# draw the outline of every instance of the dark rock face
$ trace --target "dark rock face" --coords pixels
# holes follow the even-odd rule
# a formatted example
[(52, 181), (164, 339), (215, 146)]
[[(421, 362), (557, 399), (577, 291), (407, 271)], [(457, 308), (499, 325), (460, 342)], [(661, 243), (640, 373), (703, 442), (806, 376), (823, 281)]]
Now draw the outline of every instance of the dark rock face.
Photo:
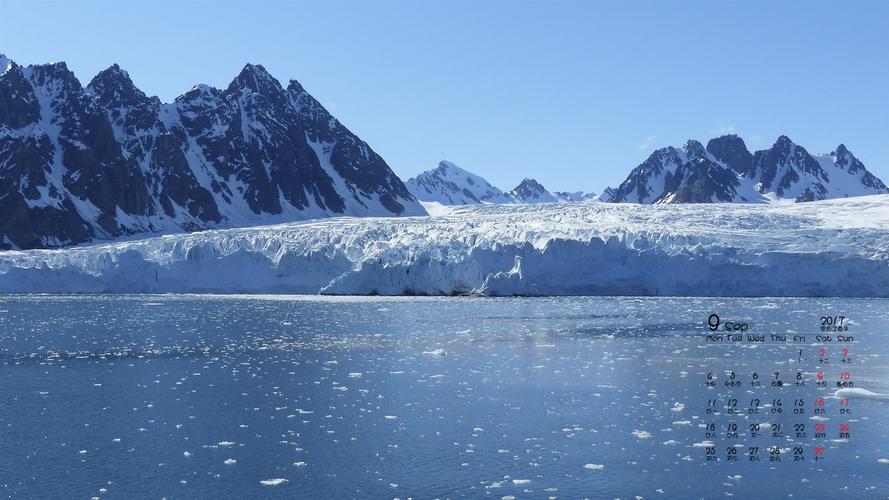
[(669, 203), (725, 201), (733, 201), (738, 185), (735, 174), (717, 162), (699, 141), (689, 140), (682, 148), (669, 147), (660, 149), (652, 153), (647, 160), (634, 169), (623, 183), (615, 190), (609, 201), (614, 202), (655, 203)]
[(526, 178), (508, 194), (516, 200), (525, 203), (534, 203), (553, 202), (558, 201), (557, 198), (547, 191), (545, 187), (535, 180)]
[(615, 189), (609, 186), (605, 188), (599, 196), (599, 200), (603, 202), (609, 202), (613, 198), (615, 193)]
[[(757, 179), (761, 185), (761, 190), (768, 191), (774, 191), (778, 196), (783, 197), (791, 187), (800, 181), (802, 175), (808, 174), (823, 182), (829, 182), (829, 177), (816, 160), (802, 147), (795, 144), (786, 136), (781, 135), (771, 149), (755, 152), (753, 163), (745, 174), (748, 178)], [(819, 191), (824, 191), (823, 187)]]
[(380, 156), (336, 120), (294, 80), (286, 90), (262, 66), (248, 64), (224, 91), (200, 84), (168, 105), (138, 89), (125, 71), (114, 65), (98, 74), (85, 89), (64, 63), (21, 67), (9, 61), (0, 72), (0, 249), (54, 247), (142, 232), (190, 230), (286, 221), (333, 215), (413, 215), (425, 212)]
[(860, 176), (861, 183), (864, 187), (875, 190), (886, 190), (887, 188), (885, 184), (866, 169), (864, 165), (848, 150), (844, 144), (840, 144), (835, 151), (830, 153), (831, 158), (836, 166), (851, 175)]
[[(350, 190), (354, 195), (361, 191), (385, 193), (379, 197), (380, 203), (389, 211), (400, 213), (405, 209), (403, 200), (410, 200), (414, 199), (400, 179), (391, 171), (382, 158), (357, 136), (352, 133), (337, 120), (295, 80), (291, 80), (287, 89), (287, 93), (297, 114), (298, 121), (314, 150), (320, 149), (327, 158), (335, 173), (345, 180), (351, 186)], [(334, 144), (338, 147), (332, 148)]]
[(731, 171), (705, 158), (688, 162), (679, 167), (674, 174), (667, 176), (664, 192), (673, 194), (662, 194), (658, 201), (673, 203), (707, 203), (716, 201), (721, 202), (730, 202), (734, 200), (739, 183), (736, 175)]
[(706, 150), (730, 169), (743, 174), (749, 168), (753, 161), (753, 155), (750, 153), (742, 139), (736, 135), (725, 135), (711, 140), (707, 143)]
[(785, 136), (781, 136), (771, 148), (751, 154), (741, 138), (734, 135), (727, 135), (710, 140), (705, 150), (699, 142), (691, 140), (681, 148), (668, 147), (655, 151), (646, 161), (639, 165), (615, 191), (610, 202), (656, 203), (762, 202), (768, 201), (767, 195), (804, 202), (839, 197), (888, 193), (886, 186), (874, 176), (842, 145), (829, 155), (812, 155)]

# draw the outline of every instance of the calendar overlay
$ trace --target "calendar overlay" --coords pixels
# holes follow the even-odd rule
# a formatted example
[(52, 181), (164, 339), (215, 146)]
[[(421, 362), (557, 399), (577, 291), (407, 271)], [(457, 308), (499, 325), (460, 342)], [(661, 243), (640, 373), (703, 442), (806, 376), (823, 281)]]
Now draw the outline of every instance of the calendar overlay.
[(702, 459), (708, 462), (753, 462), (768, 463), (820, 461), (829, 459), (829, 445), (847, 442), (853, 437), (852, 421), (855, 410), (852, 399), (844, 396), (844, 390), (855, 388), (854, 367), (855, 338), (846, 317), (836, 315), (819, 317), (812, 331), (779, 333), (758, 331), (750, 320), (735, 321), (712, 314), (707, 319), (707, 327), (702, 338), (706, 344), (781, 347), (779, 354), (793, 353), (793, 357), (781, 356), (772, 364), (706, 373), (704, 378), (692, 382), (706, 385), (708, 396), (703, 408), (702, 441), (694, 444), (703, 451)]

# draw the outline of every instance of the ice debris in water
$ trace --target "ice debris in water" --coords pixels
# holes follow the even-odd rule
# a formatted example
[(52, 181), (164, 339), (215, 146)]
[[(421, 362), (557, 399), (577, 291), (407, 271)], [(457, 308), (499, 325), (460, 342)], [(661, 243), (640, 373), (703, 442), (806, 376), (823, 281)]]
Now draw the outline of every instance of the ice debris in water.
[(290, 480), (283, 478), (276, 478), (274, 479), (269, 479), (260, 481), (261, 484), (265, 486), (277, 486), (287, 484)]
[(889, 394), (880, 394), (861, 388), (844, 388), (836, 391), (833, 397), (840, 398), (853, 398), (870, 399), (882, 401), (889, 401)]

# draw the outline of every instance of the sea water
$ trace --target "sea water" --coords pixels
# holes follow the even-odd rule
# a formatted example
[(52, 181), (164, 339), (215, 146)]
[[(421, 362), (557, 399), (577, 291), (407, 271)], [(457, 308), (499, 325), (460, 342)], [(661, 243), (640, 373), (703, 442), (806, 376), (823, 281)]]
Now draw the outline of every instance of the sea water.
[[(889, 490), (889, 403), (878, 395), (889, 394), (889, 300), (648, 298), (341, 298), (285, 296), (192, 296), (0, 296), (0, 496), (46, 498), (395, 498), (466, 497), (713, 498), (729, 496), (763, 498), (887, 498)], [(834, 364), (846, 347), (856, 387), (875, 396), (850, 398), (850, 415), (790, 417), (791, 400), (824, 401), (836, 411), (836, 386), (815, 386), (818, 350), (827, 344)], [(718, 343), (705, 341), (711, 313), (749, 325), (750, 331), (812, 336), (803, 343)], [(749, 424), (849, 423), (849, 438), (795, 436), (789, 427), (781, 438), (749, 436)], [(746, 382), (752, 372), (789, 374), (801, 369), (812, 383), (803, 387), (727, 390), (722, 385), (733, 371)], [(843, 346), (816, 342), (820, 317), (845, 316), (855, 340)], [(760, 414), (727, 416), (724, 401), (735, 394), (745, 407), (749, 395), (768, 400)], [(720, 434), (727, 421), (739, 423), (739, 437), (729, 440)], [(786, 414), (771, 414), (772, 396), (783, 397)], [(784, 460), (770, 463), (766, 450), (777, 442)], [(763, 447), (763, 461), (747, 461), (749, 447)], [(719, 427), (716, 438), (706, 439), (707, 425), (715, 420)], [(740, 460), (727, 461), (726, 449), (737, 444)], [(805, 448), (805, 460), (793, 461), (794, 448)], [(706, 449), (712, 445), (719, 460), (707, 461)], [(823, 460), (812, 459), (815, 446), (823, 448)], [(706, 413), (710, 399), (717, 400), (715, 415)], [(708, 374), (720, 382), (708, 387)]]

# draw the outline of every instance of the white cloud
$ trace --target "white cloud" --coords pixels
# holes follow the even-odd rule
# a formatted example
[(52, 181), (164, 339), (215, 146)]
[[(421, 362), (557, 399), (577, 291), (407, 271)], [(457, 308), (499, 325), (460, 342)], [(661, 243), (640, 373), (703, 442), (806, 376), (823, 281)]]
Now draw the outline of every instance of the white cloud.
[(639, 151), (642, 151), (647, 150), (651, 148), (654, 140), (656, 138), (653, 136), (648, 136), (639, 147)]

